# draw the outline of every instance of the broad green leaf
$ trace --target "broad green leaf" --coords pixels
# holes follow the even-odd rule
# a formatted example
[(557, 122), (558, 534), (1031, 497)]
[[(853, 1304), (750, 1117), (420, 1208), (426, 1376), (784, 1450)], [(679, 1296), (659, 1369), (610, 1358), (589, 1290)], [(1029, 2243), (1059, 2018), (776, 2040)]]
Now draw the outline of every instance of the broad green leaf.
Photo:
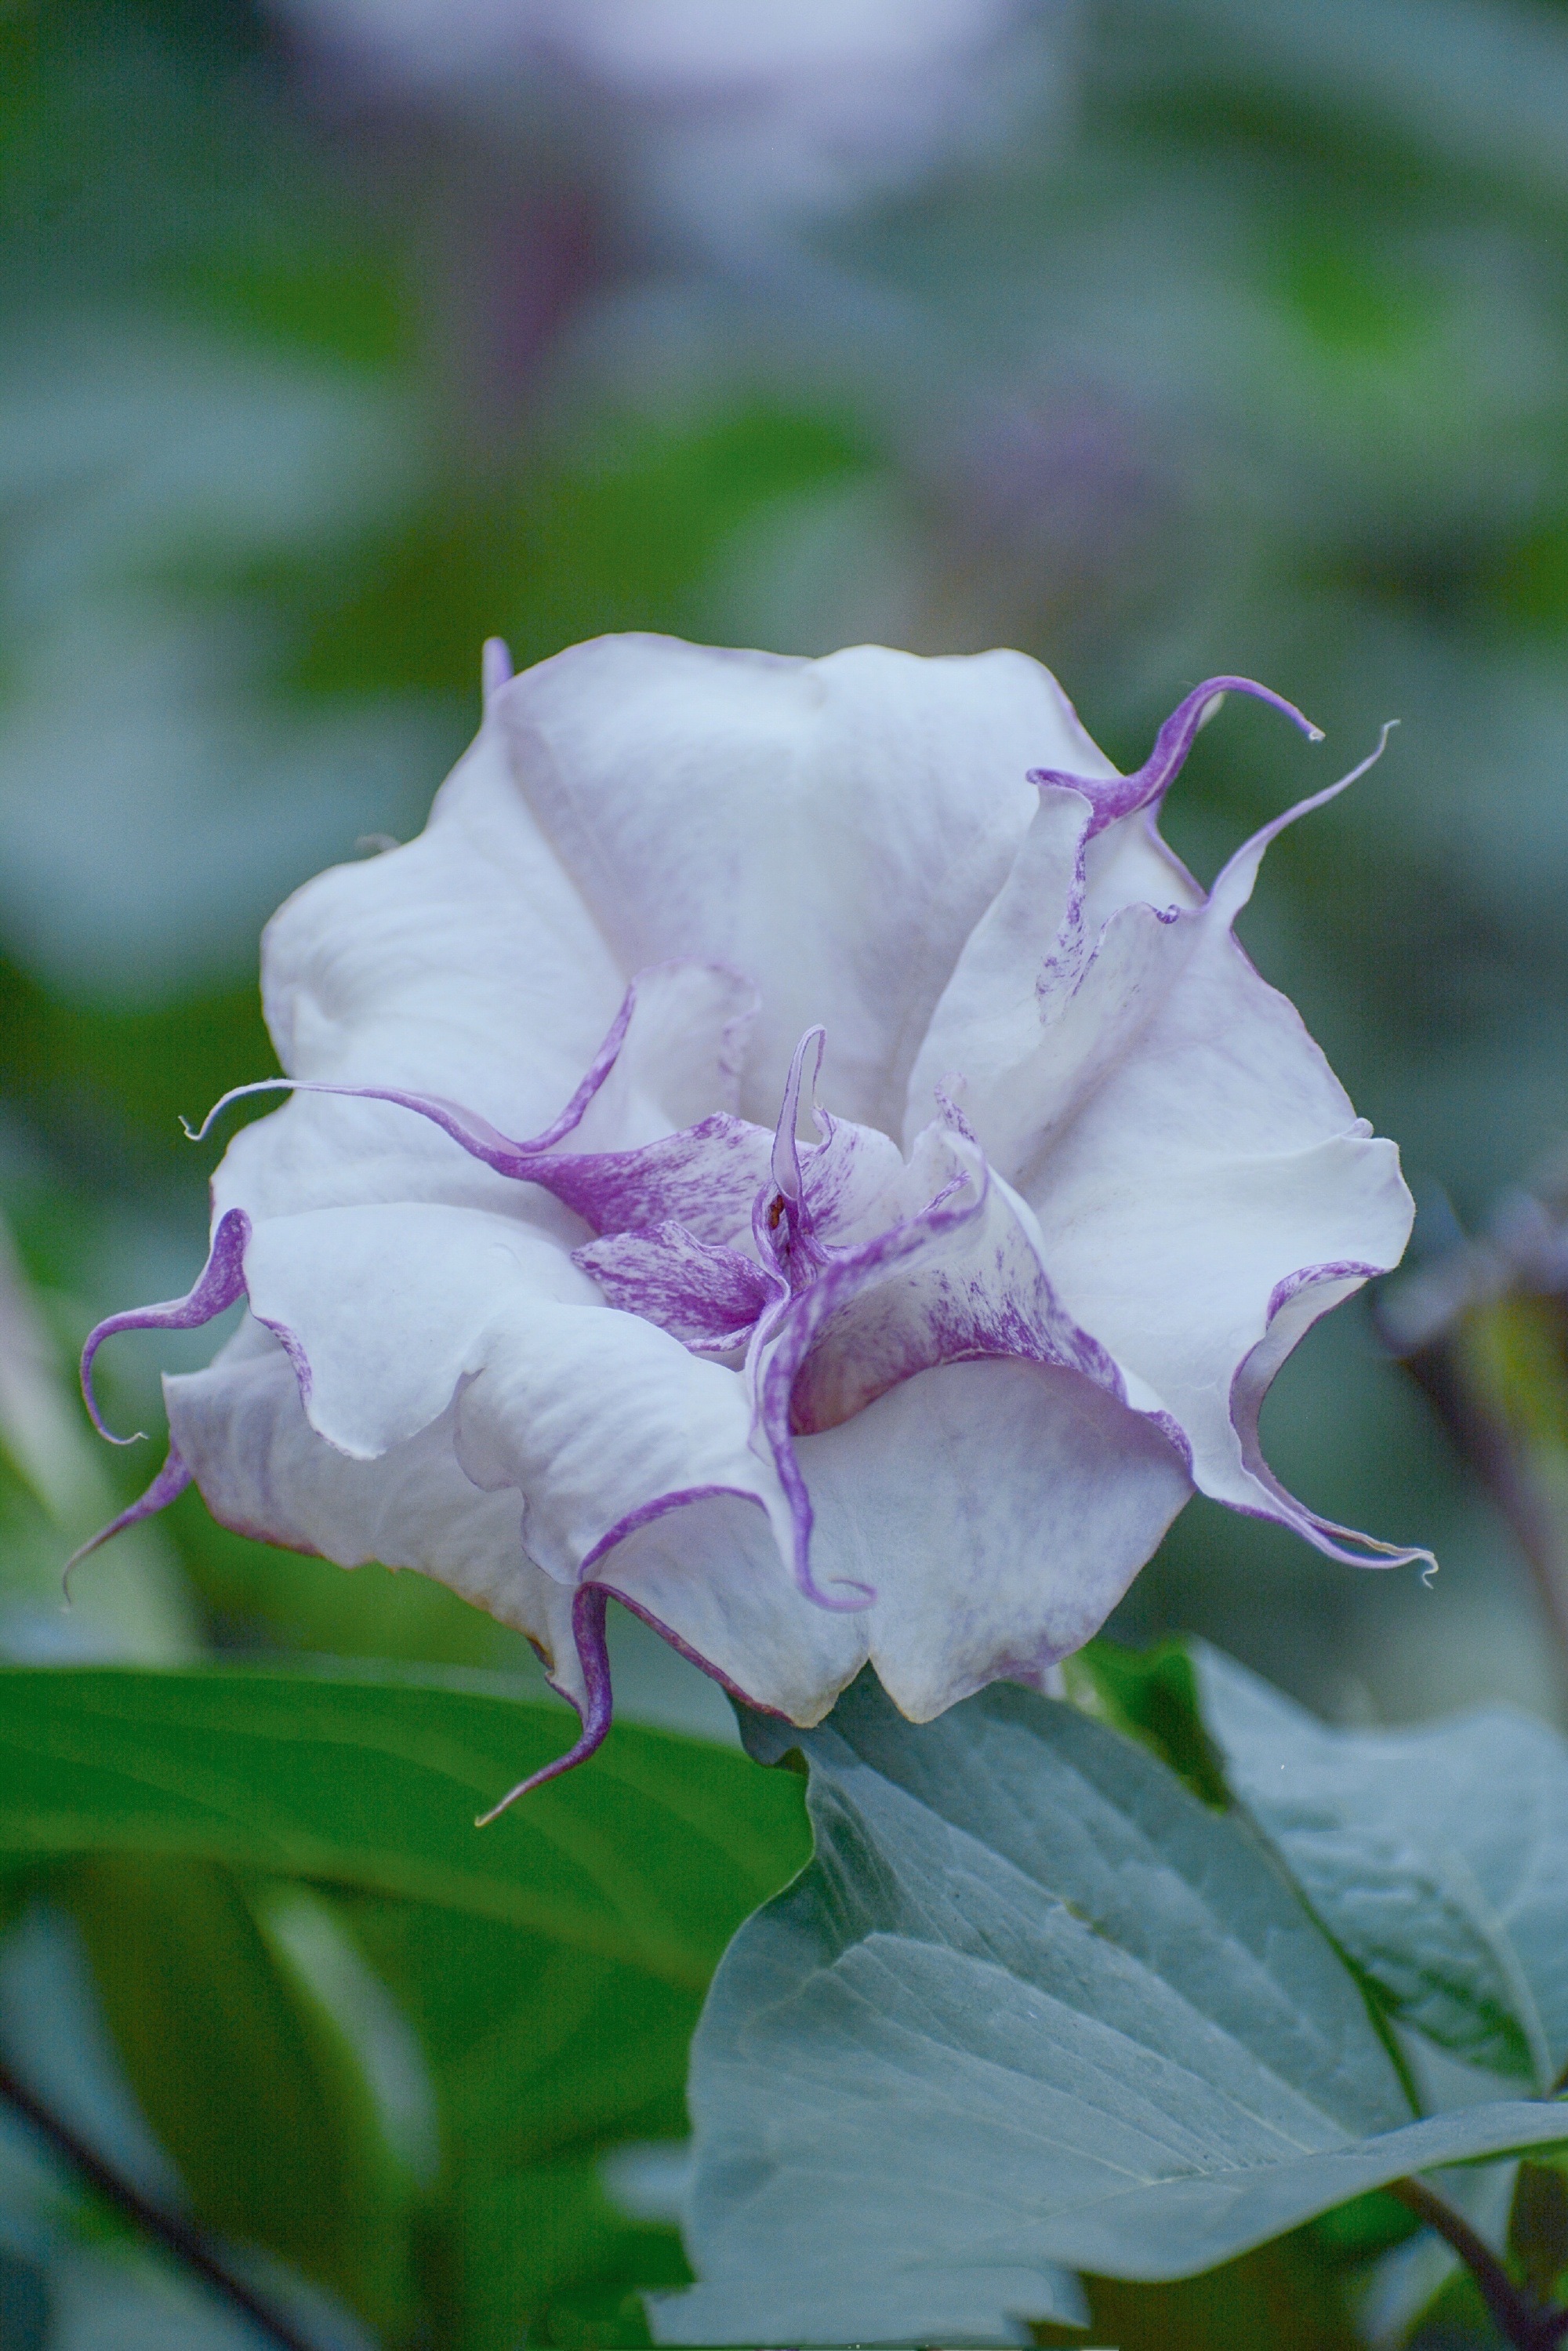
[(741, 1930), (718, 1973), (694, 2047), (690, 2098), (697, 2137), (688, 2240), (700, 2286), (652, 2306), (655, 2335), (683, 2342), (1007, 2341), (1019, 2319), (1081, 2317), (1059, 2267), (1149, 2282), (1198, 2273), (1403, 2173), (1568, 2138), (1568, 2109), (1499, 2103), (1416, 2122), (1354, 1978), (1243, 1819), (1207, 1809), (1155, 1757), (1074, 1709), (1000, 1684), (925, 1727), (907, 1725), (864, 1676), (819, 1731), (789, 1734), (757, 1720), (748, 1728), (755, 1752), (805, 1751), (817, 1855), (811, 1869)]
[(300, 1887), (244, 1886), (231, 1871), (211, 1863), (106, 1855), (80, 1863), (57, 1886), (85, 1936), (104, 2011), (143, 2109), (181, 2172), (197, 2220), (224, 2235), (262, 2242), (347, 2299), (381, 2327), (405, 2324), (413, 2307), (407, 2228), (415, 2179), (398, 2154), (358, 2049), (313, 1978), (341, 1930), (319, 1899)]
[(1228, 1780), (1296, 1877), (1327, 1928), (1401, 2019), (1468, 2061), (1549, 2091), (1568, 2057), (1568, 1746), (1554, 1730), (1507, 1708), (1489, 1708), (1451, 1721), (1385, 1731), (1331, 1729), (1217, 1651), (1194, 1653), (1205, 1717), (1224, 1754)]
[(1215, 1809), (1224, 1809), (1229, 1801), (1220, 1753), (1203, 1723), (1194, 1665), (1186, 1642), (1173, 1637), (1137, 1650), (1102, 1636), (1062, 1662), (1068, 1695), (1073, 1703), (1140, 1741), (1165, 1761), (1201, 1800)]
[(556, 2341), (560, 2318), (582, 2317), (597, 2304), (604, 2315), (620, 2320), (612, 2339), (647, 2341), (646, 2324), (637, 2302), (623, 2314), (617, 2308), (637, 2286), (675, 2286), (690, 2278), (676, 2230), (630, 2220), (615, 2209), (603, 2190), (596, 2160), (580, 2158), (536, 2167), (496, 2182), (468, 2207), (465, 2250), (476, 2283), (470, 2297), (465, 2340), (478, 2351), (514, 2351), (526, 2334), (529, 2343)]
[(534, 1932), (700, 1992), (735, 1926), (806, 1858), (798, 1786), (727, 1751), (647, 1728), (617, 1728), (591, 1764), (540, 1789), (482, 1832), (474, 1816), (515, 1782), (559, 1753), (570, 1735), (562, 1711), (444, 1677), (395, 1671), (330, 1677), (277, 1669), (125, 1670), (0, 1668), (0, 1864), (95, 1851), (199, 1856), (249, 1869), (410, 1899)]
[[(0, 1858), (20, 1870), (73, 1855), (137, 1855), (136, 1868), (220, 1865), (266, 1886), (266, 1928), (297, 1963), (310, 1957), (288, 1925), (287, 1876), (314, 1881), (308, 1902), (328, 1901), (417, 2033), (434, 2077), (446, 2166), (419, 2223), (423, 2301), (432, 2336), (455, 2351), (511, 2351), (526, 2326), (532, 2340), (638, 2337), (641, 2310), (622, 2311), (629, 2289), (685, 2275), (674, 2232), (625, 2221), (602, 2198), (594, 2167), (606, 2144), (680, 2133), (687, 2048), (706, 1981), (729, 1934), (807, 1858), (800, 1782), (727, 1750), (658, 1731), (619, 1728), (590, 1766), (533, 1794), (482, 1833), (473, 1815), (517, 1777), (559, 1751), (570, 1731), (563, 1712), (455, 1677), (386, 1669), (344, 1677), (271, 1670), (0, 1672)], [(237, 1977), (234, 2033), (255, 2030)], [(235, 2233), (262, 2235), (254, 2203)]]

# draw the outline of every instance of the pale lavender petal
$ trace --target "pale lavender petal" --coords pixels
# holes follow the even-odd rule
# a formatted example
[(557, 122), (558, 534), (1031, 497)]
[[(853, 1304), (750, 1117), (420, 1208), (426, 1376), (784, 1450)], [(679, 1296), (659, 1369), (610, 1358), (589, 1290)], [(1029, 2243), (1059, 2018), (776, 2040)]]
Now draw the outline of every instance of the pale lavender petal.
[(595, 1280), (611, 1305), (653, 1322), (697, 1351), (724, 1353), (744, 1344), (762, 1311), (787, 1290), (782, 1279), (736, 1250), (710, 1246), (677, 1222), (664, 1221), (648, 1228), (607, 1236), (573, 1251), (573, 1261)]
[(515, 1490), (482, 1491), (465, 1475), (455, 1457), (455, 1410), (373, 1460), (353, 1460), (314, 1432), (306, 1417), (291, 1368), (272, 1335), (249, 1317), (207, 1370), (164, 1379), (172, 1436), (215, 1520), (243, 1535), (351, 1568), (372, 1561), (432, 1575), (530, 1639), (555, 1686), (581, 1711), (586, 1699), (570, 1624), (571, 1589), (543, 1573), (522, 1544), (522, 1499)]
[(119, 1332), (141, 1330), (181, 1331), (203, 1326), (230, 1307), (245, 1291), (244, 1256), (250, 1236), (250, 1221), (243, 1211), (234, 1210), (221, 1217), (213, 1238), (208, 1259), (193, 1288), (182, 1298), (122, 1311), (100, 1322), (89, 1333), (83, 1349), (80, 1370), (83, 1395), (95, 1428), (111, 1442), (123, 1445), (140, 1440), (141, 1431), (130, 1437), (117, 1437), (101, 1420), (92, 1386), (92, 1365), (103, 1341)]
[[(276, 1092), (392, 1104), (436, 1126), (473, 1159), (510, 1182), (539, 1185), (601, 1235), (673, 1219), (714, 1243), (727, 1243), (748, 1232), (756, 1193), (767, 1179), (773, 1138), (723, 1109), (672, 1134), (653, 1102), (640, 1100), (645, 1082), (630, 1050), (642, 1038), (652, 1082), (695, 1046), (696, 1066), (674, 1071), (684, 1096), (703, 1089), (722, 1092), (736, 1081), (735, 1033), (747, 1025), (755, 1006), (749, 989), (733, 975), (706, 967), (672, 966), (640, 975), (628, 990), (616, 1019), (567, 1104), (539, 1134), (522, 1140), (507, 1137), (480, 1114), (442, 1095), (379, 1083), (285, 1078), (260, 1081), (229, 1091), (213, 1108), (193, 1137), (200, 1140), (229, 1103), (250, 1095)], [(633, 1147), (563, 1151), (559, 1144), (590, 1123), (612, 1134), (632, 1126), (652, 1135)], [(245, 1166), (250, 1128), (233, 1145), (214, 1188), (232, 1191)], [(691, 1019), (690, 983), (706, 992), (703, 1020)], [(606, 1115), (605, 1098), (612, 1091), (618, 1099)], [(678, 1033), (661, 1039), (661, 1020)]]
[(517, 782), (627, 969), (674, 956), (725, 962), (749, 974), (764, 1000), (740, 1106), (751, 1119), (772, 1121), (797, 1039), (821, 1021), (833, 1038), (836, 1102), (848, 1115), (892, 1133), (899, 1114), (909, 1062), (965, 939), (1003, 879), (1035, 805), (1025, 770), (1041, 761), (1109, 774), (1049, 673), (1013, 652), (926, 661), (880, 647), (858, 647), (813, 663), (643, 636), (597, 639), (527, 671), (496, 698)]
[(445, 1411), (460, 1384), (487, 1361), (489, 1332), (502, 1324), (525, 1332), (549, 1310), (600, 1315), (601, 1296), (562, 1246), (523, 1218), (417, 1202), (316, 1210), (258, 1221), (251, 1234), (245, 1264), (252, 1313), (280, 1335), (287, 1332), (308, 1418), (320, 1436), (351, 1458), (369, 1460), (410, 1438)]
[(515, 1801), (589, 1759), (601, 1745), (612, 1725), (612, 1696), (605, 1630), (608, 1593), (601, 1587), (590, 1584), (574, 1593), (570, 1625), (585, 1698), (579, 1706), (580, 1729), (579, 1738), (569, 1750), (520, 1782), (476, 1820), (476, 1827), (486, 1827)]
[(651, 1515), (626, 1530), (614, 1549), (592, 1568), (591, 1573), (706, 1671), (749, 1704), (803, 1725), (820, 1720), (867, 1659), (867, 1616), (817, 1606), (800, 1592), (777, 1534), (765, 1514), (743, 1497), (720, 1493), (693, 1499), (678, 1509)]
[(786, 1555), (790, 1538), (790, 1511), (767, 1452), (753, 1446), (749, 1397), (739, 1373), (687, 1349), (674, 1337), (642, 1318), (595, 1302), (595, 1310), (529, 1301), (527, 1314), (499, 1314), (486, 1332), (455, 1403), (458, 1460), (486, 1491), (514, 1488), (523, 1501), (522, 1537), (529, 1556), (563, 1584), (574, 1585), (638, 1527), (699, 1497), (732, 1493), (760, 1511)]
[(509, 683), (515, 673), (509, 650), (505, 641), (497, 636), (485, 641), (482, 650), (482, 691), (486, 703)]
[(857, 1578), (876, 1587), (865, 1619), (872, 1659), (887, 1691), (910, 1719), (923, 1721), (998, 1677), (1041, 1687), (1051, 1666), (1095, 1633), (1193, 1490), (1180, 1458), (1154, 1423), (1079, 1373), (1035, 1362), (996, 1358), (953, 1363), (916, 1374), (831, 1431), (798, 1438), (798, 1453), (816, 1508), (816, 1570), (822, 1580)]

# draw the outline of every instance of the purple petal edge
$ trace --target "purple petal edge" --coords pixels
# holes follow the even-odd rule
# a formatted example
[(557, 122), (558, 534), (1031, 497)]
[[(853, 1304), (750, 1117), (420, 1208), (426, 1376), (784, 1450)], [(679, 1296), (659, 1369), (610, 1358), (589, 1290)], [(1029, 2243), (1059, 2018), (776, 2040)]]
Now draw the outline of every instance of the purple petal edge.
[(1260, 684), (1239, 676), (1225, 675), (1208, 679), (1189, 693), (1160, 727), (1149, 758), (1138, 770), (1124, 778), (1099, 778), (1044, 768), (1030, 771), (1028, 780), (1038, 786), (1061, 786), (1076, 790), (1089, 800), (1092, 811), (1087, 837), (1092, 838), (1118, 819), (1160, 800), (1180, 770), (1212, 704), (1227, 693), (1238, 692), (1260, 700), (1291, 720), (1312, 742), (1322, 740), (1322, 732), (1293, 704)]
[[(1245, 1467), (1274, 1499), (1277, 1506), (1231, 1504), (1243, 1514), (1286, 1526), (1335, 1562), (1365, 1569), (1391, 1569), (1424, 1562), (1426, 1579), (1437, 1571), (1437, 1556), (1427, 1547), (1395, 1545), (1319, 1515), (1291, 1494), (1269, 1466), (1260, 1446), (1260, 1416), (1267, 1387), (1249, 1393), (1245, 1383), (1255, 1349), (1239, 1364), (1231, 1385), (1230, 1418), (1240, 1443)], [(1282, 1307), (1301, 1290), (1322, 1283), (1372, 1279), (1388, 1269), (1348, 1259), (1300, 1269), (1278, 1282), (1268, 1305), (1270, 1324)]]
[(605, 1630), (609, 1590), (596, 1583), (580, 1587), (572, 1603), (572, 1634), (585, 1684), (585, 1703), (580, 1708), (580, 1735), (570, 1750), (518, 1783), (475, 1822), (476, 1828), (487, 1826), (519, 1798), (588, 1760), (601, 1745), (612, 1725), (612, 1697)]
[(167, 1456), (155, 1477), (144, 1492), (80, 1546), (67, 1562), (62, 1575), (67, 1583), (75, 1566), (117, 1535), (161, 1512), (179, 1497), (193, 1481), (193, 1473), (172, 1439)]
[(135, 1330), (185, 1330), (204, 1326), (245, 1294), (243, 1259), (252, 1233), (249, 1218), (243, 1210), (234, 1209), (224, 1215), (214, 1236), (206, 1264), (185, 1297), (123, 1311), (101, 1321), (89, 1335), (83, 1349), (80, 1370), (82, 1389), (89, 1414), (98, 1433), (111, 1442), (123, 1445), (139, 1441), (145, 1432), (121, 1438), (105, 1426), (96, 1403), (91, 1376), (94, 1359), (104, 1340), (119, 1332)]

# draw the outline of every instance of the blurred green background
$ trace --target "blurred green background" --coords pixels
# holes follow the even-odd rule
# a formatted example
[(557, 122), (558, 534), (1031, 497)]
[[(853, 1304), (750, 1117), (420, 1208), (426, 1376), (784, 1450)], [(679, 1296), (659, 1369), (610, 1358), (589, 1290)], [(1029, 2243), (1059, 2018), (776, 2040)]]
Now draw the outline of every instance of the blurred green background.
[[(871, 638), (932, 653), (1017, 644), (1051, 665), (1111, 755), (1132, 766), (1179, 695), (1218, 670), (1265, 679), (1329, 730), (1317, 752), (1249, 705), (1207, 731), (1169, 807), (1168, 833), (1205, 880), (1243, 834), (1400, 726), (1374, 775), (1273, 850), (1244, 935), (1265, 973), (1291, 994), (1365, 1116), (1401, 1143), (1429, 1248), (1550, 1166), (1568, 1131), (1568, 7), (1554, 0), (867, 0), (833, 10), (761, 0), (0, 0), (0, 1208), (15, 1245), (0, 1260), (0, 1654), (20, 1662), (294, 1656), (389, 1659), (538, 1679), (524, 1645), (431, 1583), (280, 1555), (214, 1529), (194, 1496), (57, 1588), (62, 1554), (152, 1473), (153, 1447), (117, 1455), (89, 1440), (64, 1366), (99, 1314), (184, 1289), (202, 1258), (211, 1147), (187, 1144), (177, 1121), (273, 1065), (255, 983), (258, 925), (290, 887), (380, 835), (408, 838), (476, 721), (480, 640), (505, 634), (520, 665), (596, 632), (638, 627), (803, 653)], [(1338, 1568), (1275, 1530), (1194, 1503), (1123, 1607), (1124, 1633), (1196, 1628), (1335, 1717), (1401, 1719), (1492, 1694), (1560, 1714), (1559, 1671), (1513, 1539), (1354, 1305), (1314, 1334), (1278, 1384), (1264, 1431), (1286, 1482), (1328, 1515), (1438, 1552), (1437, 1582)], [(717, 1692), (624, 1622), (616, 1637), (622, 1712), (728, 1739)], [(110, 1418), (157, 1431), (157, 1369), (205, 1359), (209, 1334), (120, 1343), (105, 1371)]]

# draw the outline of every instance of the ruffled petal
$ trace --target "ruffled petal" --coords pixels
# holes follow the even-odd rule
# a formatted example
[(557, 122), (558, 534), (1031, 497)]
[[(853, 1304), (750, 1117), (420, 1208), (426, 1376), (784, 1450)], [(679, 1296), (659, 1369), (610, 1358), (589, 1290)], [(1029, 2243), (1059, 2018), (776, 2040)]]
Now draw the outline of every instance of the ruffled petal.
[(751, 1444), (751, 1416), (745, 1386), (737, 1373), (693, 1353), (673, 1336), (638, 1317), (606, 1307), (593, 1312), (530, 1301), (528, 1317), (497, 1318), (485, 1336), (482, 1364), (460, 1393), (456, 1423), (458, 1457), (467, 1475), (487, 1489), (514, 1486), (524, 1498), (524, 1540), (531, 1558), (563, 1583), (581, 1580), (637, 1528), (710, 1496), (734, 1496), (759, 1510), (781, 1553), (788, 1555), (793, 1521), (773, 1465)]
[(1038, 1212), (1046, 1261), (1067, 1311), (1116, 1357), (1135, 1405), (1169, 1414), (1190, 1448), (1197, 1484), (1218, 1499), (1291, 1523), (1329, 1550), (1337, 1533), (1284, 1494), (1260, 1462), (1255, 1424), (1263, 1389), (1310, 1320), (1402, 1253), (1413, 1213), (1393, 1145), (1371, 1137), (1291, 1005), (1263, 982), (1231, 936), (1269, 840), (1354, 776), (1281, 817), (1239, 850), (1200, 906), (1123, 904), (1094, 932), (1075, 935), (1072, 906), (1025, 986), (1041, 928), (1029, 920), (1030, 890), (1044, 877), (1059, 889), (1077, 793), (1046, 791), (1035, 829), (942, 1016), (944, 1050), (971, 1054), (958, 1100), (980, 1139)]
[(820, 1720), (867, 1660), (867, 1615), (822, 1609), (800, 1593), (767, 1516), (736, 1494), (718, 1494), (644, 1519), (597, 1563), (591, 1573), (686, 1656), (750, 1705), (805, 1727)]
[(277, 1341), (249, 1320), (206, 1370), (164, 1380), (172, 1436), (215, 1519), (235, 1531), (280, 1547), (319, 1555), (349, 1569), (373, 1561), (433, 1575), (529, 1637), (556, 1686), (582, 1710), (588, 1701), (571, 1632), (571, 1593), (529, 1562), (521, 1541), (521, 1508), (516, 1493), (481, 1491), (465, 1476), (455, 1458), (453, 1411), (373, 1461), (352, 1460), (320, 1438), (305, 1418), (293, 1370)]
[(1044, 760), (1091, 775), (1112, 775), (1048, 673), (1017, 653), (931, 660), (866, 646), (812, 662), (697, 647), (658, 637), (615, 637), (576, 647), (520, 675), (495, 697), (518, 783), (627, 971), (675, 956), (730, 964), (756, 982), (763, 1002), (740, 1107), (754, 1121), (772, 1119), (796, 1040), (811, 1023), (825, 1023), (834, 1041), (834, 1104), (849, 1117), (896, 1133), (909, 1065), (966, 938), (1003, 880), (1036, 806), (1024, 773)]
[(371, 1458), (405, 1441), (446, 1411), (461, 1382), (483, 1366), (489, 1332), (499, 1325), (526, 1331), (542, 1312), (599, 1313), (599, 1291), (557, 1243), (517, 1218), (417, 1203), (318, 1210), (256, 1223), (245, 1252), (245, 1279), (252, 1312), (282, 1338), (294, 1363), (310, 1424), (328, 1442), (353, 1458)]
[[(417, 1081), (408, 1073), (414, 1054), (387, 1050), (372, 1035), (348, 1071), (262, 1081), (235, 1089), (209, 1113), (202, 1133), (225, 1105), (243, 1095), (296, 1089), (287, 1107), (236, 1135), (214, 1179), (215, 1209), (243, 1206), (253, 1217), (361, 1201), (430, 1199), (528, 1214), (549, 1229), (564, 1229), (544, 1195), (507, 1195), (541, 1157), (559, 1162), (552, 1189), (576, 1210), (570, 1160), (600, 1159), (612, 1165), (695, 1122), (746, 1154), (749, 1131), (732, 1113), (756, 998), (748, 985), (728, 969), (687, 963), (659, 966), (634, 977), (605, 1033), (585, 1055), (537, 1132), (500, 1128), (485, 1106), (497, 1093), (494, 1081), (469, 1098), (457, 1093), (448, 1070), (433, 1054)], [(747, 1181), (759, 1183), (767, 1142), (760, 1136), (747, 1160)], [(454, 1142), (467, 1154), (468, 1165), (450, 1147)], [(580, 1191), (590, 1171), (578, 1170)]]
[(998, 1360), (955, 1363), (916, 1374), (831, 1431), (796, 1440), (813, 1502), (818, 1576), (871, 1585), (877, 1595), (866, 1616), (871, 1658), (889, 1695), (910, 1719), (924, 1721), (998, 1677), (1040, 1686), (1051, 1664), (1081, 1646), (1102, 1625), (1193, 1490), (1181, 1458), (1158, 1427), (1080, 1373), (1034, 1363)]

